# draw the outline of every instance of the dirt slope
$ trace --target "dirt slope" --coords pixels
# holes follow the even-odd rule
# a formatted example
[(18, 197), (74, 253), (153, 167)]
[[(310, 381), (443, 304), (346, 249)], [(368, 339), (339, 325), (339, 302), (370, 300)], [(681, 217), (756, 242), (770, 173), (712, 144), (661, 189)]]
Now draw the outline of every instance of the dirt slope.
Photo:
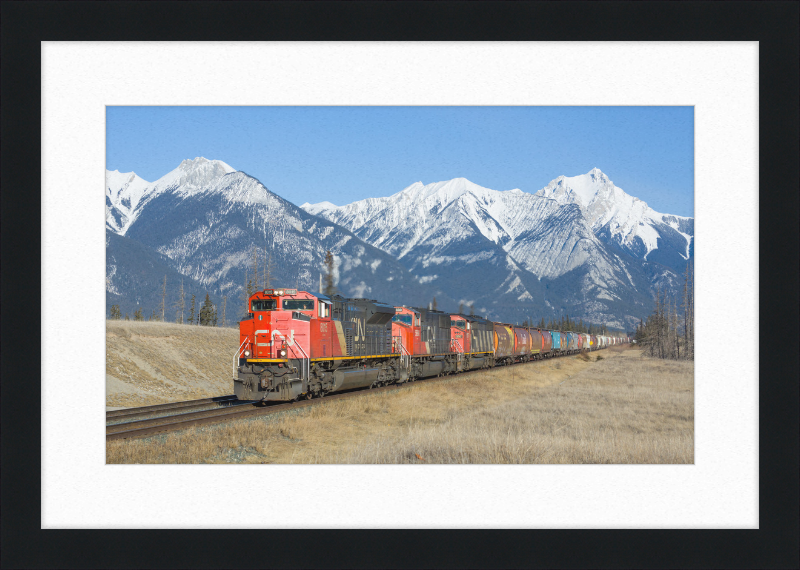
[(238, 346), (238, 330), (231, 328), (216, 328), (155, 322), (107, 321), (106, 350), (106, 406), (139, 406), (231, 394), (233, 389), (232, 376), (232, 358)]

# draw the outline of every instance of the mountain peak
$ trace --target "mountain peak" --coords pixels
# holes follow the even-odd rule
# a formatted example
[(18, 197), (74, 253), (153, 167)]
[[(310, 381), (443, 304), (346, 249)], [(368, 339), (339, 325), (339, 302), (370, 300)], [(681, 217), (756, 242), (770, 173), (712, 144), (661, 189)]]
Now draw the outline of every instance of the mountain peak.
[(585, 174), (570, 177), (562, 175), (553, 180), (544, 188), (536, 193), (537, 195), (555, 199), (561, 202), (574, 202), (584, 207), (589, 206), (599, 194), (606, 194), (612, 189), (616, 188), (608, 176), (599, 169), (595, 167)]
[(421, 182), (417, 182), (407, 187), (400, 192), (391, 196), (390, 199), (412, 201), (421, 201), (432, 200), (443, 205), (458, 199), (462, 196), (468, 194), (478, 197), (485, 197), (497, 194), (499, 192), (481, 186), (463, 177), (459, 177), (454, 179), (432, 183), (426, 185)]
[(155, 186), (161, 189), (164, 189), (176, 186), (187, 186), (195, 188), (201, 188), (209, 185), (214, 181), (229, 173), (237, 171), (224, 162), (219, 160), (209, 160), (203, 157), (197, 157), (194, 159), (186, 159), (181, 162), (179, 166), (155, 182)]
[(197, 157), (193, 159), (186, 159), (182, 161), (178, 168), (185, 172), (193, 172), (199, 169), (220, 169), (227, 173), (235, 172), (236, 170), (226, 163), (220, 160), (210, 160), (203, 157)]

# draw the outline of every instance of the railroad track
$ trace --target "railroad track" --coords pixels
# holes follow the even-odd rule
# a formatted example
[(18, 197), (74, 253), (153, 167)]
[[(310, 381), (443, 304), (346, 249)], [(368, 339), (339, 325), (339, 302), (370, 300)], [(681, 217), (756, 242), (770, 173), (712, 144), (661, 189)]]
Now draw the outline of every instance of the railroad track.
[[(361, 389), (327, 396), (310, 400), (262, 406), (257, 406), (252, 402), (243, 402), (220, 409), (178, 414), (143, 420), (106, 425), (106, 441), (138, 438), (200, 426), (270, 415), (285, 411), (300, 409), (328, 401), (344, 399), (387, 391), (404, 389), (419, 382), (433, 382), (451, 379), (450, 375), (442, 377), (435, 377), (397, 385), (393, 385), (366, 390)], [(473, 374), (481, 370), (476, 370), (466, 374)], [(465, 373), (457, 376), (463, 378)]]
[[(392, 385), (365, 390), (361, 389), (329, 395), (324, 397), (281, 404), (269, 404), (265, 406), (258, 406), (249, 401), (240, 402), (233, 396), (224, 396), (227, 407), (195, 412), (180, 413), (156, 418), (107, 425), (106, 441), (138, 438), (200, 426), (270, 415), (281, 412), (300, 409), (330, 401), (389, 391), (406, 389), (420, 382), (433, 383), (460, 378), (487, 371), (481, 369), (459, 374), (428, 378), (397, 385)], [(154, 406), (148, 406), (147, 408), (171, 409), (181, 411), (191, 406), (209, 405), (207, 399)], [(153, 412), (139, 411), (143, 408), (134, 408), (129, 410), (119, 410), (119, 412), (132, 411), (128, 416), (142, 415)], [(537, 360), (509, 365), (515, 366), (533, 363)], [(107, 415), (115, 412), (107, 412)], [(214, 398), (208, 400), (219, 400)]]
[(161, 414), (168, 414), (174, 412), (187, 412), (193, 409), (212, 406), (214, 405), (221, 406), (229, 405), (238, 401), (235, 395), (224, 396), (155, 405), (132, 408), (110, 411), (106, 412), (106, 422), (119, 420), (124, 421), (130, 421), (147, 416), (155, 416)]

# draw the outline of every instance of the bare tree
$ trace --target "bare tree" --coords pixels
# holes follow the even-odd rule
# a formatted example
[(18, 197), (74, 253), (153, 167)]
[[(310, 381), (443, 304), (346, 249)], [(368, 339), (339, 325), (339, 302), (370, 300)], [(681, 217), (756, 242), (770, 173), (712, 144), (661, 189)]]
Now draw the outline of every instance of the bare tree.
[(266, 262), (264, 265), (264, 288), (271, 288), (271, 282), (273, 270), (273, 264), (271, 254), (270, 252), (268, 255), (265, 247), (265, 256)]
[(694, 360), (694, 317), (693, 286), (693, 268), (687, 263), (685, 274), (684, 295), (683, 301), (684, 317), (685, 359)]
[(161, 321), (164, 322), (165, 320), (165, 314), (166, 288), (167, 276), (165, 275), (163, 280), (162, 287), (162, 297), (160, 307)]
[(258, 249), (254, 244), (253, 257), (253, 278), (252, 291), (254, 292), (260, 290), (259, 285), (258, 259)]
[(184, 321), (185, 299), (185, 293), (183, 283), (183, 278), (181, 281), (178, 299), (175, 304), (176, 312), (176, 322), (182, 325)]
[(226, 296), (223, 296), (222, 315), (222, 321), (221, 326), (224, 327), (226, 326)]
[(245, 268), (244, 277), (244, 286), (242, 292), (242, 298), (244, 305), (245, 313), (249, 313), (249, 300), (252, 293), (252, 286), (251, 282), (248, 278), (248, 273)]

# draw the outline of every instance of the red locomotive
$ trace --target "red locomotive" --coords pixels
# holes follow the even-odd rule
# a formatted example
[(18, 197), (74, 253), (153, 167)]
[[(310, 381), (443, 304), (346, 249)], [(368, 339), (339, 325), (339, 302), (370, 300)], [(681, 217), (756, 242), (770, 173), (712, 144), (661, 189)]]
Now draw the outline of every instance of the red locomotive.
[[(240, 400), (283, 401), (320, 397), (330, 392), (403, 383), (421, 378), (538, 359), (554, 354), (552, 337), (559, 332), (497, 323), (472, 315), (459, 315), (421, 308), (396, 307), (373, 300), (323, 295), (285, 288), (261, 290), (250, 297), (247, 317), (240, 322), (240, 346), (234, 358), (234, 392)], [(602, 348), (615, 342), (609, 337), (585, 336), (584, 349)], [(576, 344), (571, 344), (562, 354), (577, 351)], [(573, 332), (563, 338), (579, 338)]]

